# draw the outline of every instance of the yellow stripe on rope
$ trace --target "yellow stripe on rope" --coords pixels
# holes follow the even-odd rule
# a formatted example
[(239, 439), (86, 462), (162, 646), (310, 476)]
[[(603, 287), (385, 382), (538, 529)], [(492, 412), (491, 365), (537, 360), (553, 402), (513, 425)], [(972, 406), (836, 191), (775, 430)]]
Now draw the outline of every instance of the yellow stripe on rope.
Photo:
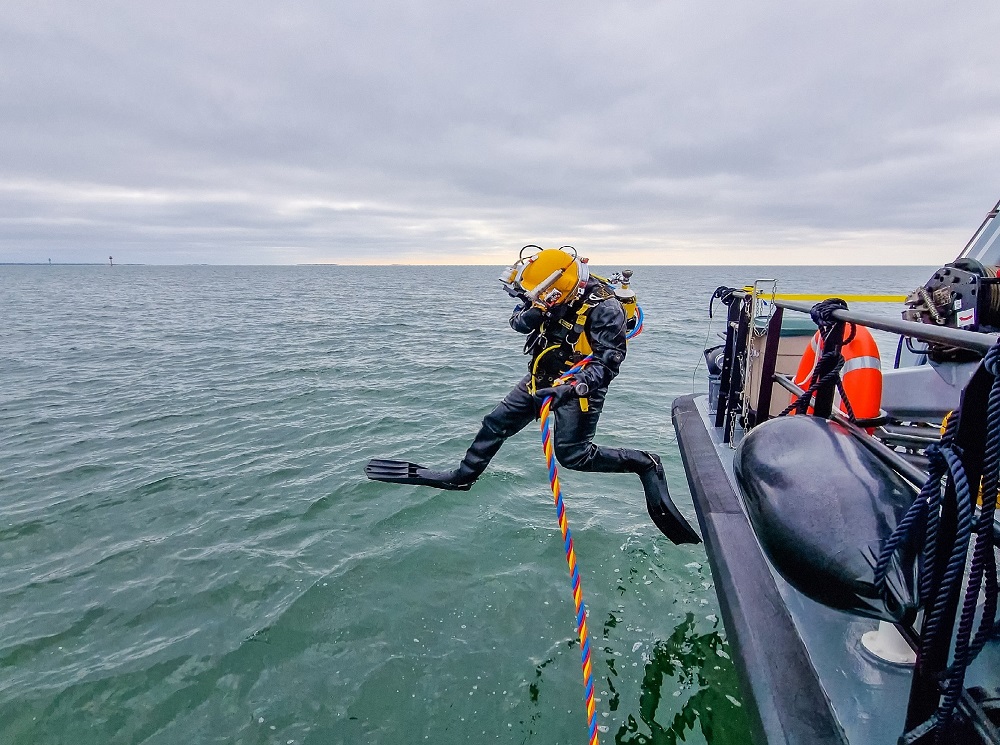
[(549, 470), (550, 484), (554, 503), (557, 509), (559, 525), (562, 535), (566, 553), (566, 560), (573, 586), (572, 592), (575, 606), (577, 627), (581, 650), (583, 680), (586, 693), (586, 708), (588, 717), (589, 745), (599, 745), (593, 680), (592, 655), (586, 618), (586, 611), (574, 548), (560, 486), (553, 445), (554, 435), (549, 421), (552, 397), (548, 396), (544, 401), (540, 413), (540, 425), (543, 449)]

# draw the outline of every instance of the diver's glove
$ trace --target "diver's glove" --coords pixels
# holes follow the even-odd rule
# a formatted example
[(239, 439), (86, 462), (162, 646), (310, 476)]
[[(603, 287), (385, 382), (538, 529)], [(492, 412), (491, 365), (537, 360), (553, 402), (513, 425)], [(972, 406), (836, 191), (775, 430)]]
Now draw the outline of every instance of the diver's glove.
[(526, 301), (517, 312), (521, 323), (532, 328), (536, 328), (540, 326), (544, 315), (543, 311), (536, 306), (531, 305), (529, 301)]
[[(587, 392), (585, 384), (576, 384), (578, 385), (563, 384), (553, 387), (544, 388), (536, 390), (535, 395), (540, 405), (549, 396), (554, 397), (549, 409), (554, 410), (569, 400), (576, 400), (582, 395), (586, 395)], [(577, 391), (577, 385), (584, 388), (582, 392)]]

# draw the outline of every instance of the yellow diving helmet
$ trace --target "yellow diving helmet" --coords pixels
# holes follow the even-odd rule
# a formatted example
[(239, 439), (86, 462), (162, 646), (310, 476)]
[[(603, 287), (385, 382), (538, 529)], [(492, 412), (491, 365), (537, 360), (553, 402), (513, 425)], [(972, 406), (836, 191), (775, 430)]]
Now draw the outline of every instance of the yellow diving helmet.
[(538, 308), (549, 309), (560, 304), (573, 301), (582, 296), (590, 276), (586, 258), (579, 257), (573, 246), (564, 246), (558, 249), (543, 249), (534, 245), (527, 245), (521, 249), (518, 262), (506, 269), (499, 278), (509, 295), (529, 302)]

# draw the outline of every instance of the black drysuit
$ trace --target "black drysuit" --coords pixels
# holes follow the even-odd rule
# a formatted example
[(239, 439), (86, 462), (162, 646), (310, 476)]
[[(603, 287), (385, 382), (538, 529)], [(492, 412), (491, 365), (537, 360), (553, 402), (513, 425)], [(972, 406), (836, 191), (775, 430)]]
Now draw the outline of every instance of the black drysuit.
[(450, 471), (436, 471), (405, 461), (372, 459), (365, 468), (369, 478), (381, 481), (415, 484), (450, 490), (466, 490), (481, 475), (506, 439), (538, 418), (546, 387), (551, 393), (553, 382), (570, 368), (574, 360), (573, 344), (583, 332), (592, 349), (592, 361), (574, 376), (575, 382), (587, 384), (586, 405), (567, 387), (557, 388), (554, 397), (554, 454), (563, 467), (581, 471), (637, 473), (642, 484), (649, 515), (658, 528), (674, 543), (697, 543), (701, 540), (672, 503), (661, 461), (655, 454), (630, 449), (597, 447), (592, 442), (610, 381), (616, 376), (625, 357), (626, 317), (620, 302), (600, 282), (589, 283), (584, 298), (568, 306), (558, 306), (545, 313), (529, 306), (516, 309), (510, 322), (513, 329), (528, 335), (525, 351), (532, 356), (530, 371), (483, 421), (482, 426), (457, 469)]
[[(574, 376), (576, 382), (586, 383), (589, 389), (585, 412), (577, 396), (567, 396), (555, 410), (554, 453), (561, 466), (578, 471), (644, 473), (657, 465), (649, 454), (636, 450), (599, 447), (592, 442), (603, 406), (609, 383), (616, 377), (626, 354), (626, 317), (620, 301), (611, 296), (599, 301), (589, 312), (583, 330), (592, 349), (592, 361)], [(530, 371), (483, 421), (481, 429), (452, 478), (454, 483), (471, 483), (484, 471), (505, 440), (538, 418), (543, 398), (531, 394), (532, 375)], [(529, 335), (525, 350), (533, 355), (530, 370), (535, 369), (535, 357), (552, 341), (540, 336), (540, 326), (554, 327), (560, 318), (574, 319), (579, 308), (590, 299), (601, 296), (598, 286), (592, 282), (586, 289), (584, 298), (567, 307), (559, 306), (545, 313), (536, 308), (518, 307), (509, 321), (513, 330)], [(556, 363), (555, 367), (542, 365), (536, 375), (534, 390), (548, 387), (569, 365)]]

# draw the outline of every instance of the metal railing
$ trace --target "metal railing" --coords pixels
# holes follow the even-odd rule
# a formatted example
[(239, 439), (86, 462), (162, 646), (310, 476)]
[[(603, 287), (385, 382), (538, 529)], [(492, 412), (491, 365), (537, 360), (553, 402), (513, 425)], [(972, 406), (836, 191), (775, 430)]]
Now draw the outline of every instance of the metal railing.
[[(982, 353), (986, 352), (995, 345), (1000, 335), (993, 333), (977, 332), (961, 329), (927, 324), (910, 321), (890, 319), (870, 313), (847, 310), (836, 310), (831, 313), (837, 320), (853, 323), (921, 340)], [(812, 305), (806, 303), (775, 299), (775, 306), (808, 314), (812, 309)]]

